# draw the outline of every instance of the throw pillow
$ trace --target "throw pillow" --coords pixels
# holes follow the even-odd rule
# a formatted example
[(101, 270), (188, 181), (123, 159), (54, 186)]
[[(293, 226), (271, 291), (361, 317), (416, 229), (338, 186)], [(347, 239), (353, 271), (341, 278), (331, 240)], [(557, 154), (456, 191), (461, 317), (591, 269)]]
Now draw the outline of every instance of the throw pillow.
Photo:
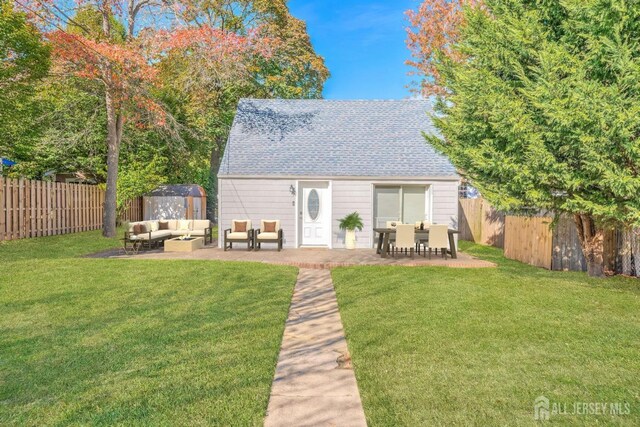
[(264, 232), (272, 233), (276, 232), (276, 222), (266, 222), (265, 220), (264, 225)]
[(237, 232), (246, 232), (247, 230), (247, 222), (245, 221), (235, 221), (234, 224), (234, 231)]
[(149, 231), (154, 232), (159, 230), (159, 222), (157, 221), (150, 221), (149, 224)]
[(144, 224), (138, 223), (133, 226), (133, 234), (136, 235), (143, 234), (147, 233), (146, 225)]
[(189, 230), (190, 221), (188, 220), (179, 220), (178, 230)]
[(158, 224), (158, 229), (161, 230), (169, 230), (169, 225), (168, 221), (160, 221)]

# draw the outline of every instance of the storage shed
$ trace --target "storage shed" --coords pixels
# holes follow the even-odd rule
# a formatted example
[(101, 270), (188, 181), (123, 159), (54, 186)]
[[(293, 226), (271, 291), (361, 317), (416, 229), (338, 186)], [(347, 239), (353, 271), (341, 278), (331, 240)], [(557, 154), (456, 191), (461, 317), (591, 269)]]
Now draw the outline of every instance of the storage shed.
[(167, 219), (206, 219), (206, 192), (201, 186), (193, 184), (187, 185), (163, 185), (154, 190), (143, 197), (143, 214), (144, 220)]

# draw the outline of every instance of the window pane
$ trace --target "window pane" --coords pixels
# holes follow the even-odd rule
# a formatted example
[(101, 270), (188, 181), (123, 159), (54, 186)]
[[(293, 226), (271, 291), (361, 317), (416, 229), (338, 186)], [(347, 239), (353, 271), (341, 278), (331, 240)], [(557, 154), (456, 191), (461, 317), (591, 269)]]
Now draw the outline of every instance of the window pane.
[(374, 193), (375, 197), (375, 211), (376, 219), (375, 223), (376, 227), (383, 227), (386, 225), (386, 221), (400, 221), (400, 187), (376, 187)]
[(425, 187), (403, 187), (403, 223), (413, 224), (418, 221), (423, 221), (425, 218)]
[(308, 214), (311, 220), (314, 221), (318, 218), (320, 207), (320, 201), (318, 193), (316, 189), (312, 189), (309, 194), (307, 204)]

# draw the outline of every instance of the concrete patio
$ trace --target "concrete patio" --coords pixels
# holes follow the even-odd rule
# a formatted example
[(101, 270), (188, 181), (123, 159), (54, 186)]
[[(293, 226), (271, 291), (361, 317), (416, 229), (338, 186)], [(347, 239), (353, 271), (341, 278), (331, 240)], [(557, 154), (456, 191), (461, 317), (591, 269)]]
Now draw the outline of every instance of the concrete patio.
[(358, 249), (352, 250), (311, 248), (285, 249), (280, 252), (270, 248), (264, 248), (258, 251), (249, 251), (240, 248), (227, 251), (212, 246), (208, 246), (204, 248), (191, 253), (165, 252), (161, 249), (146, 250), (134, 255), (126, 255), (123, 250), (116, 250), (95, 254), (90, 257), (103, 258), (167, 259), (184, 259), (259, 262), (272, 264), (296, 266), (300, 268), (319, 269), (329, 269), (337, 267), (365, 265), (429, 266), (439, 266), (455, 268), (480, 268), (495, 267), (494, 263), (475, 258), (463, 252), (458, 251), (456, 260), (449, 257), (446, 260), (434, 254), (430, 260), (417, 253), (413, 260), (408, 256), (400, 255), (396, 258), (391, 257), (383, 258), (376, 254), (375, 249)]

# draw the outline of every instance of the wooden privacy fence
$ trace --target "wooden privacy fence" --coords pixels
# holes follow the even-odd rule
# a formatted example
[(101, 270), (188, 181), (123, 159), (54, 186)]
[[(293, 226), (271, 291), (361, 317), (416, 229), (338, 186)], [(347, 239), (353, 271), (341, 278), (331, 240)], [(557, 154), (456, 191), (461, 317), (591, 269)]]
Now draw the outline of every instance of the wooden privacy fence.
[[(102, 227), (103, 217), (104, 191), (93, 185), (72, 184), (19, 179), (0, 178), (0, 241), (45, 236), (73, 233), (98, 229)], [(138, 220), (142, 217), (141, 200), (131, 202), (126, 212), (129, 220)]]
[(477, 243), (503, 248), (504, 246), (504, 223), (505, 215), (494, 208), (482, 198), (474, 199), (459, 199), (459, 238), (465, 240), (473, 241)]
[(504, 233), (505, 237), (504, 242), (504, 251), (505, 257), (523, 262), (531, 265), (548, 269), (552, 269), (552, 243), (553, 237), (550, 225), (553, 219), (549, 217), (539, 217), (505, 216), (505, 222)]
[[(553, 227), (549, 227), (554, 219), (549, 216), (534, 216), (530, 217), (506, 215), (495, 211), (487, 202), (481, 199), (461, 199), (459, 206), (459, 223), (461, 239), (504, 248), (506, 257), (544, 268), (562, 271), (586, 271), (587, 267), (574, 220), (571, 216), (560, 216)], [(640, 276), (640, 230), (606, 230), (604, 238), (604, 261), (607, 269), (619, 273)]]

